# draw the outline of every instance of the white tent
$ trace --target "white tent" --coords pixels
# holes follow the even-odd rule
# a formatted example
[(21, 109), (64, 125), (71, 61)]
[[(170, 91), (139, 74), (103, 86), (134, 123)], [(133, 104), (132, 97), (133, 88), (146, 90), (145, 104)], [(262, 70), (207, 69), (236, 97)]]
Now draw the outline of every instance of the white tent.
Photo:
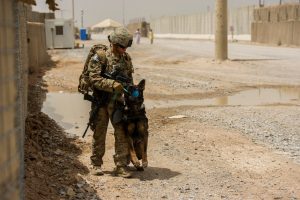
[(111, 19), (106, 19), (104, 20), (99, 23), (92, 26), (91, 28), (93, 32), (100, 32), (105, 33), (113, 31), (116, 28), (122, 26), (122, 24)]

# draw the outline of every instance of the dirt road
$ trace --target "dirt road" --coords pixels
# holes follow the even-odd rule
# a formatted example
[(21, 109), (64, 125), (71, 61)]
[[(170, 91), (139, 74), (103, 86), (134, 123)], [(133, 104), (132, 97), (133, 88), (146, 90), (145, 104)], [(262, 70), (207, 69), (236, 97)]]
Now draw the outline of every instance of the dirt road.
[[(300, 67), (300, 50), (296, 48), (284, 48), (237, 44), (230, 44), (230, 56), (232, 60), (220, 63), (213, 60), (213, 43), (206, 41), (156, 40), (154, 46), (142, 41), (141, 45), (135, 45), (127, 51), (132, 55), (135, 71), (135, 81), (146, 78), (146, 106), (150, 124), (149, 149), (149, 167), (143, 172), (137, 172), (131, 167), (135, 176), (131, 179), (123, 179), (112, 176), (113, 164), (112, 156), (114, 153), (112, 129), (109, 129), (104, 164), (105, 175), (100, 177), (89, 175), (89, 158), (91, 150), (91, 131), (84, 140), (78, 137), (67, 139), (57, 126), (55, 133), (60, 143), (54, 147), (50, 145), (48, 155), (54, 155), (60, 163), (51, 168), (58, 174), (47, 181), (43, 182), (50, 190), (37, 197), (48, 199), (122, 199), (300, 199)], [(54, 62), (47, 67), (38, 77), (42, 78), (40, 86), (50, 92), (76, 92), (78, 79), (88, 48), (94, 42), (88, 42), (85, 49), (50, 51)], [(27, 196), (33, 198), (34, 186), (40, 179), (33, 181), (32, 175), (42, 174), (45, 179), (49, 174), (37, 171), (52, 162), (43, 158), (39, 168), (33, 163), (40, 159), (29, 159), (28, 172), (36, 171), (28, 175), (27, 188)], [(36, 97), (31, 101), (44, 100), (45, 95), (31, 95)], [(72, 126), (83, 129), (85, 123), (75, 122)], [(169, 117), (183, 115), (180, 119)], [(46, 92), (39, 89), (38, 94)], [(35, 151), (29, 151), (30, 156)], [(63, 144), (70, 141), (68, 146)]]

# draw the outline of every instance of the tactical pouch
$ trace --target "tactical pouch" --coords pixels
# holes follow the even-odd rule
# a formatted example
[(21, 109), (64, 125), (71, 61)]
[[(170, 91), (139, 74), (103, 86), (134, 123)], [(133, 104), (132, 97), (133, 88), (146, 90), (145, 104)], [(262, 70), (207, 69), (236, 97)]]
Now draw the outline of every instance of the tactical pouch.
[(122, 121), (123, 119), (123, 110), (119, 108), (117, 109), (113, 112), (112, 121), (113, 124), (116, 124)]

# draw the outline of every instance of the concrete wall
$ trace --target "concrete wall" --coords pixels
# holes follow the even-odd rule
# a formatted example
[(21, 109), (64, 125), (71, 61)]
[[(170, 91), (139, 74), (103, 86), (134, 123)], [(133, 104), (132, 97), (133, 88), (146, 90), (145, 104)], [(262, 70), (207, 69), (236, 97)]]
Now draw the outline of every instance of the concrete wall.
[(131, 23), (127, 25), (128, 30), (134, 35), (134, 34), (138, 28), (139, 28), (141, 32), (141, 36), (143, 37), (147, 37), (149, 29), (149, 23), (148, 23), (144, 21), (143, 22), (139, 22)]
[(45, 19), (53, 19), (55, 18), (55, 14), (53, 13), (41, 13), (32, 11), (28, 16), (28, 21), (32, 22), (36, 22), (43, 23), (45, 22)]
[[(21, 84), (19, 86), (19, 98), (21, 99), (22, 103), (22, 113), (23, 118), (22, 121), (24, 122), (27, 115), (27, 106), (28, 86), (28, 56), (27, 33), (27, 16), (28, 12), (31, 12), (31, 6), (29, 6), (25, 4), (19, 3), (18, 6), (18, 15), (19, 23), (18, 21), (19, 27), (18, 35), (19, 41), (19, 56), (20, 60), (19, 67), (19, 80)], [(26, 126), (23, 123), (22, 127)]]
[(22, 199), (22, 193), (23, 169), (24, 165), (22, 163), (23, 158), (22, 155), (23, 150), (22, 139), (24, 135), (22, 124), (20, 120), (22, 119), (22, 99), (17, 87), (21, 85), (20, 66), (20, 56), (19, 45), (21, 44), (20, 39), (20, 34), (19, 30), (20, 26), (18, 6), (17, 2), (13, 0), (0, 0), (0, 17), (1, 21), (0, 26), (0, 91), (0, 174), (1, 172), (0, 181), (0, 198), (4, 200), (9, 200)]
[[(30, 35), (41, 42), (43, 36), (41, 29), (41, 25), (33, 26), (27, 24), (28, 18), (31, 14), (31, 7), (23, 3), (18, 3), (17, 0), (0, 0), (0, 92), (0, 174), (0, 200), (7, 200), (24, 199), (23, 187), (24, 181), (24, 143), (25, 121), (27, 113), (28, 72), (28, 65), (30, 57), (34, 54), (28, 51), (27, 34), (30, 32), (38, 31)], [(34, 49), (39, 49), (39, 57), (45, 58), (46, 51), (41, 48), (41, 44)]]
[(40, 67), (49, 61), (49, 57), (47, 53), (46, 41), (45, 32), (45, 27), (44, 23), (31, 22), (27, 22), (27, 36), (29, 60), (29, 68), (30, 72), (36, 72), (38, 71)]
[[(201, 34), (205, 35), (214, 34), (214, 12), (209, 12), (201, 13), (190, 15), (168, 16), (150, 20), (150, 26), (154, 31), (155, 34)], [(234, 34), (237, 35), (251, 34), (251, 24), (253, 20), (253, 14), (254, 6), (247, 6), (249, 7), (244, 7), (237, 9), (229, 10), (228, 15), (228, 27), (233, 26)]]
[(274, 6), (263, 8), (259, 8), (254, 10), (253, 15), (254, 13), (254, 21), (252, 24), (252, 30), (251, 34), (253, 42), (257, 42), (262, 43), (280, 45), (295, 45), (300, 46), (300, 4), (287, 4), (285, 5)]

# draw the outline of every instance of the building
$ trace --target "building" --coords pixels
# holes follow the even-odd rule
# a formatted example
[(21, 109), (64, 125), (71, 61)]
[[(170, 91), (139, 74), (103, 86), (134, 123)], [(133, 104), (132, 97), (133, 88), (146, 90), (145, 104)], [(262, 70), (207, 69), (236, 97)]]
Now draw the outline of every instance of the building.
[(59, 48), (74, 48), (75, 39), (74, 30), (74, 24), (72, 19), (67, 20), (65, 19), (46, 19), (45, 22), (46, 41), (46, 45), (48, 49)]

